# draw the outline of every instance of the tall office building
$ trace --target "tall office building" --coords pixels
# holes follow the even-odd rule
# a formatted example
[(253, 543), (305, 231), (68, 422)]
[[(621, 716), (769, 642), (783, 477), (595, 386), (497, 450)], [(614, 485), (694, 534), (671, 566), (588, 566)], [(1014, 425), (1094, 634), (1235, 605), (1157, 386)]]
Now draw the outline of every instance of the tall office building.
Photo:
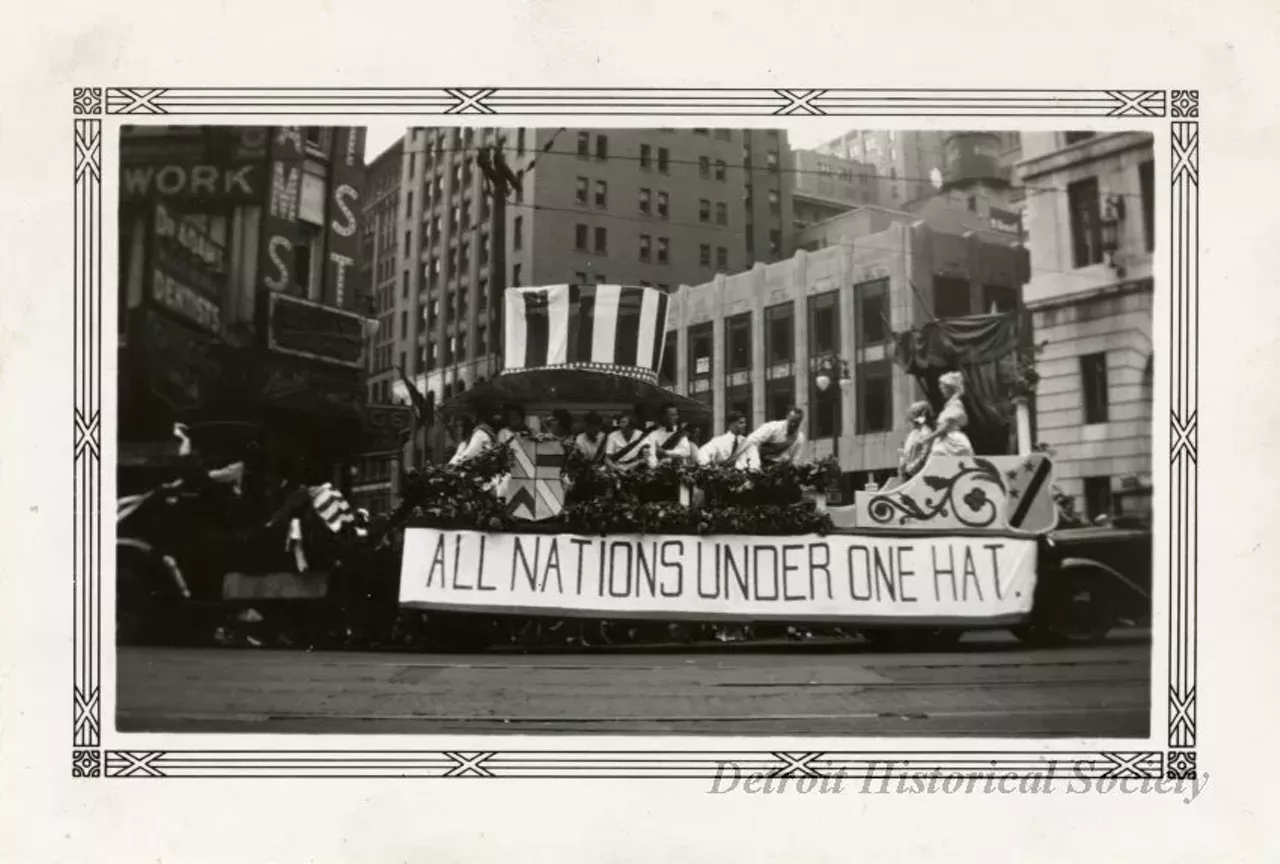
[[(492, 238), (492, 201), (475, 156), (502, 138), (507, 163), (521, 178), (506, 207), (505, 282), (508, 287), (564, 283), (621, 283), (673, 289), (788, 256), (791, 230), (790, 151), (784, 131), (727, 129), (632, 129), (416, 128), (407, 131), (401, 149), (394, 291), (389, 306), (379, 309), (384, 323), (370, 376), (373, 399), (404, 401), (407, 395), (393, 370), (401, 362), (420, 390), (446, 400), (496, 372), (499, 341), (492, 332), (491, 287), (496, 256)], [(442, 456), (435, 445), (430, 458)]]

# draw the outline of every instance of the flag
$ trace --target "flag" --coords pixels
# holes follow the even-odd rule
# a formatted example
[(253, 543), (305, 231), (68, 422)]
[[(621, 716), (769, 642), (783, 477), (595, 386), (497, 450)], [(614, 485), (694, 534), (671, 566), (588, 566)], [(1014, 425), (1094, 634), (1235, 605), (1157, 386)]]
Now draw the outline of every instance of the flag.
[(368, 531), (357, 524), (355, 515), (345, 496), (327, 483), (310, 489), (312, 508), (333, 534), (340, 532), (344, 525), (351, 525), (357, 536), (365, 537)]
[(402, 380), (406, 387), (413, 406), (416, 424), (420, 428), (428, 428), (434, 420), (434, 408), (430, 401), (425, 397), (409, 379), (403, 367), (397, 367)]

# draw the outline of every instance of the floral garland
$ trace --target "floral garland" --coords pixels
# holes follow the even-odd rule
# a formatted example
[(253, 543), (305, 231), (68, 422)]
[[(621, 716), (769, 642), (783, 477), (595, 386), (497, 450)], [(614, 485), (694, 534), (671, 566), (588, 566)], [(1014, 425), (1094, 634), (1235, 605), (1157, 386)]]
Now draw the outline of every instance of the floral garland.
[[(833, 459), (804, 465), (781, 464), (750, 473), (726, 466), (701, 466), (672, 461), (653, 468), (644, 465), (626, 469), (590, 461), (574, 448), (567, 448), (563, 474), (568, 486), (567, 506), (558, 517), (536, 524), (584, 535), (621, 533), (795, 535), (828, 532), (832, 526), (829, 516), (819, 512), (805, 493), (828, 486), (836, 471)], [(411, 522), (446, 529), (517, 530), (530, 524), (507, 515), (505, 502), (492, 491), (493, 481), (510, 471), (510, 448), (493, 448), (462, 466), (434, 465), (405, 474), (403, 503), (372, 532), (378, 536)], [(697, 501), (687, 508), (678, 502), (681, 485), (701, 490)]]

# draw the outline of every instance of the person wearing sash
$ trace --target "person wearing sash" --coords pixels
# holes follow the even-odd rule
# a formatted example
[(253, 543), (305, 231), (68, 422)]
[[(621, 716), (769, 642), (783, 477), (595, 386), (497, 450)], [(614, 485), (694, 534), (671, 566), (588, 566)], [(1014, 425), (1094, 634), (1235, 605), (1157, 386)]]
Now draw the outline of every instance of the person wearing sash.
[(806, 439), (801, 427), (805, 412), (796, 406), (788, 410), (786, 419), (766, 422), (756, 429), (747, 439), (747, 446), (753, 451), (755, 463), (760, 467), (786, 463), (796, 463), (803, 460)]
[(651, 442), (652, 459), (658, 462), (665, 462), (674, 460), (691, 462), (696, 460), (698, 449), (689, 438), (686, 429), (679, 424), (679, 410), (673, 405), (668, 405), (663, 408), (662, 423), (650, 432), (648, 437)]
[(491, 423), (493, 419), (494, 412), (482, 409), (477, 412), (477, 421), (472, 428), (469, 435), (463, 435), (457, 451), (448, 464), (452, 466), (457, 466), (472, 460), (476, 458), (498, 443), (497, 436), (492, 427)]
[(606, 436), (602, 430), (602, 420), (598, 412), (592, 411), (584, 417), (585, 430), (574, 439), (574, 446), (590, 463), (597, 464), (604, 459), (605, 453)]
[(622, 413), (617, 417), (617, 428), (607, 436), (605, 447), (605, 462), (616, 467), (628, 469), (643, 463), (652, 465), (655, 461), (650, 448), (646, 444), (649, 438), (633, 426), (630, 414)]
[(730, 414), (727, 430), (724, 434), (714, 437), (698, 450), (697, 460), (700, 465), (726, 465), (745, 469), (748, 468), (750, 449), (747, 445), (747, 418), (742, 412), (734, 412)]

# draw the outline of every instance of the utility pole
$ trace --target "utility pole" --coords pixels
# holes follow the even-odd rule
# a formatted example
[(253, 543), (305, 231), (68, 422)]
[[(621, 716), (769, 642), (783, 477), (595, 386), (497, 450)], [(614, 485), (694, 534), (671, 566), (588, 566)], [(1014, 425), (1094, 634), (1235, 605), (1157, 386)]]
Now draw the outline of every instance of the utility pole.
[(492, 247), (491, 253), (489, 311), (488, 315), (489, 329), (488, 351), (496, 356), (496, 362), (490, 366), (490, 378), (502, 368), (503, 360), (501, 330), (503, 326), (503, 304), (507, 280), (506, 231), (507, 200), (511, 190), (520, 184), (521, 178), (512, 172), (506, 161), (504, 153), (505, 139), (500, 136), (493, 147), (480, 149), (477, 155), (477, 163), (490, 184), (492, 192), (491, 225), (490, 234)]

